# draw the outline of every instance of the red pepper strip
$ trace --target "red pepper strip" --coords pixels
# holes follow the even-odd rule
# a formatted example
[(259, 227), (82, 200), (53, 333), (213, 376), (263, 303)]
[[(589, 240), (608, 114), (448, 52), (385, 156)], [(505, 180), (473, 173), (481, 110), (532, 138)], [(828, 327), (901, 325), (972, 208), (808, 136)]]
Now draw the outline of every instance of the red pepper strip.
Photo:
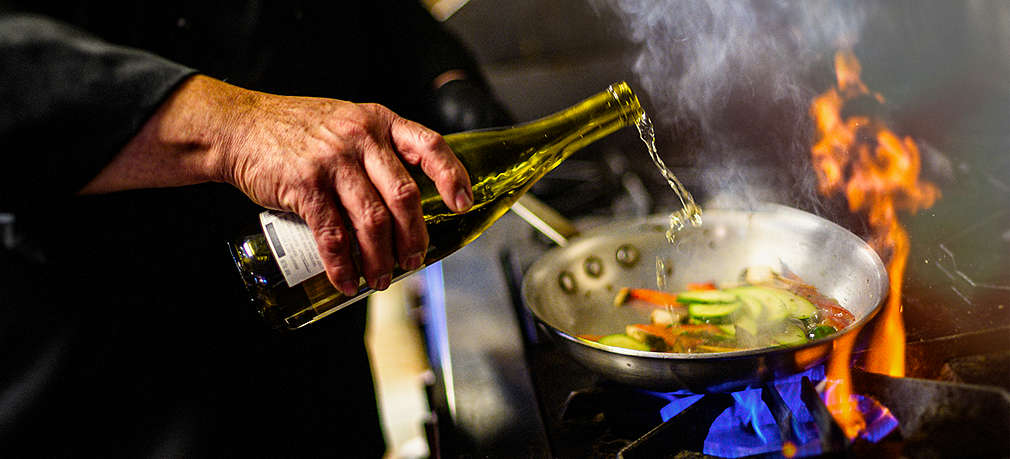
[(577, 338), (583, 339), (585, 340), (598, 342), (602, 336), (600, 335), (578, 334), (580, 335), (576, 335)]
[(855, 321), (855, 316), (849, 311), (838, 305), (825, 302), (826, 303), (815, 303), (822, 311), (822, 316), (826, 316), (823, 320), (838, 330), (841, 330), (850, 325)]
[(824, 322), (840, 330), (855, 322), (855, 316), (849, 311), (839, 305), (836, 300), (830, 298), (818, 292), (814, 287), (805, 284), (790, 289), (795, 293), (811, 301), (819, 310)]
[(682, 306), (682, 304), (677, 301), (677, 295), (675, 294), (663, 292), (655, 290), (639, 288), (633, 288), (628, 291), (629, 297), (657, 305), (662, 306)]
[(716, 285), (712, 282), (705, 282), (703, 283), (687, 283), (686, 288), (691, 291), (706, 290), (715, 290), (717, 289)]

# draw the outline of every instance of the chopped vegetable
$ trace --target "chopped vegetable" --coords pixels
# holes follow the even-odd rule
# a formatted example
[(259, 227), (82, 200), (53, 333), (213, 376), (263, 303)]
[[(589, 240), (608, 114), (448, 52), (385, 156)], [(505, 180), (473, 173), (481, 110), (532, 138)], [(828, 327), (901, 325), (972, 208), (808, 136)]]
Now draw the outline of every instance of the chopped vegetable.
[(732, 324), (725, 324), (723, 325), (718, 325), (718, 327), (722, 333), (728, 337), (736, 337), (736, 326)]
[(615, 306), (619, 306), (624, 303), (629, 299), (634, 299), (639, 300), (659, 306), (682, 306), (677, 300), (677, 295), (650, 289), (638, 288), (622, 288), (616, 297), (614, 302)]
[(681, 321), (683, 315), (675, 313), (672, 308), (668, 309), (653, 309), (650, 314), (650, 320), (653, 324), (666, 326), (670, 326)]
[(812, 340), (819, 339), (833, 334), (837, 331), (834, 326), (826, 325), (819, 325), (810, 330), (808, 334), (808, 338)]
[(784, 277), (766, 267), (753, 267), (745, 271), (741, 277), (747, 284), (720, 283), (722, 289), (713, 282), (690, 283), (686, 290), (675, 294), (640, 288), (622, 288), (613, 302), (618, 306), (632, 300), (642, 301), (657, 307), (649, 312), (650, 324), (628, 324), (623, 332), (598, 338), (601, 343), (625, 348), (658, 352), (727, 352), (758, 347), (799, 345), (828, 336), (846, 327), (856, 320), (854, 315), (840, 306), (836, 301), (821, 294), (812, 286), (805, 284), (794, 274)]
[(735, 321), (734, 324), (735, 329), (743, 331), (752, 336), (758, 336), (758, 327), (756, 322), (753, 316), (745, 315)]
[(625, 333), (639, 341), (644, 343), (651, 349), (658, 351), (665, 351), (674, 347), (677, 343), (677, 335), (671, 332), (671, 328), (669, 327), (650, 324), (633, 324), (626, 327)]
[(671, 328), (671, 332), (677, 334), (702, 334), (717, 335), (724, 334), (719, 325), (703, 324), (682, 324), (672, 327)]
[(642, 342), (623, 334), (612, 334), (600, 338), (599, 343), (604, 345), (624, 348), (642, 351), (649, 351), (650, 349), (647, 345)]
[(712, 282), (706, 282), (702, 283), (687, 283), (686, 288), (693, 291), (700, 290), (716, 290), (717, 286)]
[[(785, 319), (789, 313), (789, 309), (779, 296), (773, 293), (773, 289), (756, 286), (742, 286), (728, 290), (737, 295), (749, 303), (749, 309), (755, 319), (758, 323), (778, 323)], [(760, 313), (755, 314), (758, 305), (760, 305)]]
[(686, 303), (731, 303), (737, 301), (737, 296), (732, 293), (720, 290), (694, 290), (682, 292), (676, 295), (677, 302)]
[(808, 341), (805, 331), (799, 326), (791, 323), (786, 325), (783, 329), (772, 337), (775, 343), (785, 346), (790, 346), (802, 344)]
[(615, 297), (613, 303), (616, 308), (624, 304), (627, 299), (629, 295), (630, 289), (627, 287), (622, 287), (619, 291)]
[(736, 302), (731, 303), (713, 304), (691, 304), (688, 308), (690, 316), (704, 323), (716, 323), (721, 324), (730, 323), (731, 319), (731, 315), (735, 313), (740, 307), (742, 303)]

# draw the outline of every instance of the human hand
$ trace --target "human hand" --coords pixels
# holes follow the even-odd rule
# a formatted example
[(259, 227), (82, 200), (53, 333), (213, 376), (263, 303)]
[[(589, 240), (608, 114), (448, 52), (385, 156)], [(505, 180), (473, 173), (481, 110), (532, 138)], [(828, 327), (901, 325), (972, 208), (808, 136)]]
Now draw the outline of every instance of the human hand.
[(416, 269), (422, 263), (428, 242), (420, 205), (420, 191), (401, 162), (419, 166), (433, 180), (442, 198), (453, 211), (462, 212), (471, 207), (473, 198), (468, 174), (439, 134), (417, 123), (404, 119), (382, 106), (316, 98), (290, 97), (248, 92), (233, 109), (235, 113), (233, 128), (222, 152), (223, 180), (234, 185), (261, 206), (294, 212), (303, 218), (313, 232), (329, 279), (345, 294), (357, 293), (359, 273), (352, 256), (353, 244), (360, 250), (361, 272), (370, 287), (381, 290), (389, 287), (394, 261), (407, 270)]
[[(389, 286), (394, 262), (408, 271), (421, 265), (429, 241), (420, 205), (420, 191), (402, 163), (418, 166), (431, 178), (448, 208), (460, 213), (472, 206), (473, 196), (467, 172), (439, 134), (375, 104), (358, 104), (330, 99), (279, 96), (246, 90), (199, 74), (184, 82), (108, 165), (79, 192), (85, 194), (129, 189), (186, 185), (208, 181), (229, 182), (261, 206), (297, 213), (313, 231), (328, 278), (343, 294), (356, 294), (360, 273), (372, 288), (381, 290)], [(360, 252), (360, 266), (356, 266), (352, 253), (355, 244)]]

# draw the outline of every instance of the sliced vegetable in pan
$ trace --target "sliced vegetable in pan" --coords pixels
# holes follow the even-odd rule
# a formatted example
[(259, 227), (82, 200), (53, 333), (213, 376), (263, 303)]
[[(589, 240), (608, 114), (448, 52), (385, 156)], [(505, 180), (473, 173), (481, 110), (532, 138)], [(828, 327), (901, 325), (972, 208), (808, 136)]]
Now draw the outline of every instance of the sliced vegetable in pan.
[(713, 282), (689, 283), (684, 291), (672, 293), (640, 288), (622, 288), (614, 300), (615, 307), (621, 307), (630, 302), (638, 302), (654, 307), (650, 314), (650, 323), (630, 324), (619, 332), (597, 339), (602, 344), (625, 348), (658, 352), (729, 352), (745, 349), (775, 346), (793, 346), (830, 336), (854, 322), (854, 315), (840, 306), (838, 302), (821, 294), (812, 286), (804, 283), (793, 275), (785, 278), (768, 267), (751, 267), (741, 274), (741, 282), (727, 283), (722, 288)]

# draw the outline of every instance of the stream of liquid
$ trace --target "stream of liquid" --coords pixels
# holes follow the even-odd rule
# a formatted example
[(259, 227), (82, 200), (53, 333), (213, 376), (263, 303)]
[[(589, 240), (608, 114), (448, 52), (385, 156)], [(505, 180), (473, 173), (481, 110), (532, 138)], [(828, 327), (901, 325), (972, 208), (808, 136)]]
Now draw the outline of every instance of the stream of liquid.
[(675, 242), (676, 233), (683, 229), (689, 221), (695, 227), (702, 225), (702, 210), (695, 202), (693, 197), (686, 189), (676, 176), (672, 173), (659, 156), (655, 140), (655, 134), (653, 122), (644, 113), (636, 125), (641, 139), (645, 144), (652, 160), (681, 203), (681, 209), (673, 212), (669, 217), (669, 227), (666, 234), (667, 239), (671, 244)]

